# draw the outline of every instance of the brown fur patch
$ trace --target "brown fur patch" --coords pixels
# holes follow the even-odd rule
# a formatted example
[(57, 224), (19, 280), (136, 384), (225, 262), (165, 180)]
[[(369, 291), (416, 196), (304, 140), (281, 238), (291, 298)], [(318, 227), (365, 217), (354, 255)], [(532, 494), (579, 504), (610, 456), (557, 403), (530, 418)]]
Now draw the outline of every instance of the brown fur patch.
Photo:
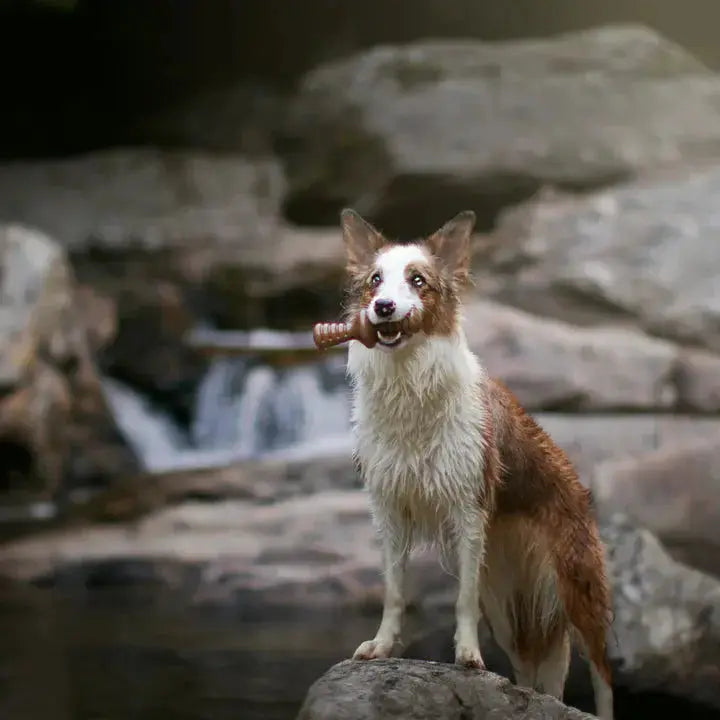
[(539, 617), (528, 593), (517, 591), (511, 601), (511, 605), (506, 611), (510, 617), (514, 618), (514, 647), (517, 654), (523, 661), (537, 665), (547, 656), (549, 650), (562, 642), (564, 636), (567, 631), (564, 618), (560, 615), (554, 616), (549, 624), (543, 624), (541, 616)]
[[(557, 576), (559, 593), (567, 618), (580, 636), (591, 661), (610, 685), (610, 671), (606, 658), (606, 632), (611, 620), (611, 598), (604, 565), (603, 549), (592, 510), (589, 491), (582, 486), (572, 465), (565, 454), (523, 409), (513, 395), (500, 381), (490, 380), (489, 385), (490, 399), (503, 472), (495, 509), (495, 518), (511, 516), (528, 518), (547, 542)], [(541, 641), (532, 637), (532, 617), (518, 631), (516, 642), (530, 652), (527, 638), (532, 638), (530, 645)]]
[(497, 444), (492, 413), (485, 387), (480, 389), (483, 395), (482, 401), (486, 410), (486, 418), (482, 430), (484, 454), (484, 474), (482, 486), (482, 495), (479, 499), (486, 510), (492, 512), (496, 505), (496, 497), (501, 481), (501, 465), (500, 454)]
[(427, 335), (450, 336), (457, 328), (457, 314), (459, 299), (448, 273), (429, 259), (428, 264), (422, 266), (411, 264), (406, 268), (405, 275), (408, 283), (417, 271), (425, 278), (425, 284), (416, 290), (423, 305), (423, 330)]
[(349, 281), (346, 287), (346, 295), (347, 299), (346, 312), (348, 318), (352, 318), (361, 310), (369, 306), (376, 294), (377, 289), (370, 284), (370, 280), (375, 270), (374, 263), (369, 265), (358, 267), (355, 269), (348, 268)]

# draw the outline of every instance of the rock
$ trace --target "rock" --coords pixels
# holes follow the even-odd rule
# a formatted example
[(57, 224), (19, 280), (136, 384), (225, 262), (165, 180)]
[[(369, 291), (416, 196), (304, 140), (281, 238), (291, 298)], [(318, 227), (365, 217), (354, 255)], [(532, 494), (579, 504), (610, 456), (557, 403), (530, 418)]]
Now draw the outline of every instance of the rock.
[(339, 316), (344, 281), (345, 251), (338, 229), (306, 228), (282, 225), (272, 237), (248, 250), (241, 263), (227, 264), (217, 268), (207, 280), (207, 294), (212, 298), (222, 299), (224, 307), (213, 308), (213, 314), (221, 325), (235, 327), (269, 326), (275, 328), (307, 330), (320, 318), (335, 318)]
[(75, 305), (86, 331), (88, 342), (92, 351), (96, 353), (103, 350), (117, 337), (117, 308), (113, 300), (100, 294), (90, 287), (86, 286), (78, 286), (75, 293)]
[[(490, 373), (503, 379), (528, 409), (623, 410), (671, 409), (678, 399), (673, 377), (677, 350), (669, 343), (650, 338), (628, 329), (614, 328), (588, 329), (537, 317), (499, 304), (483, 301), (476, 301), (467, 305), (465, 326), (470, 346), (482, 360)], [(720, 359), (716, 372), (720, 382)]]
[(681, 406), (685, 408), (693, 408), (697, 411), (711, 413), (717, 412), (720, 407), (720, 358), (716, 355), (699, 351), (689, 351), (681, 352), (675, 375), (675, 381)]
[(535, 413), (535, 417), (554, 439), (568, 454), (580, 475), (581, 480), (588, 486), (591, 481), (592, 472), (597, 464), (605, 461), (644, 454), (657, 449), (699, 438), (712, 438), (720, 434), (720, 420), (713, 417), (708, 417), (668, 414), (605, 414)]
[(247, 155), (256, 157), (269, 154), (272, 150), (273, 140), (277, 125), (284, 111), (283, 100), (272, 86), (241, 80), (219, 88), (214, 88), (194, 94), (168, 106), (137, 116), (128, 131), (130, 136), (140, 145), (150, 144), (165, 147), (178, 147), (208, 150), (215, 152)]
[(602, 463), (594, 470), (591, 485), (599, 514), (606, 515), (622, 510), (640, 524), (656, 534), (674, 556), (704, 571), (720, 575), (720, 509), (716, 500), (720, 493), (720, 431), (709, 436), (669, 444), (657, 450), (629, 458)]
[(351, 447), (349, 442), (346, 447), (335, 448), (322, 456), (285, 460), (264, 459), (214, 467), (204, 467), (160, 473), (143, 473), (123, 479), (85, 503), (76, 505), (73, 511), (74, 518), (98, 522), (117, 522), (134, 520), (185, 501), (201, 499), (206, 501), (243, 500), (258, 504), (266, 504), (333, 490), (358, 488), (362, 484), (351, 462)]
[(33, 536), (0, 547), (0, 573), (26, 581), (61, 583), (69, 579), (85, 582), (95, 576), (118, 577), (132, 563), (134, 576), (180, 583), (184, 593), (191, 587), (176, 578), (193, 578), (196, 598), (210, 602), (242, 602), (244, 607), (299, 607), (309, 603), (317, 607), (371, 603), (379, 608), (382, 590), (377, 543), (369, 519), (367, 498), (362, 491), (329, 491), (281, 500), (271, 505), (233, 500), (211, 503), (194, 500), (156, 511), (129, 524), (80, 525)]
[(465, 206), (477, 211), (480, 229), (491, 227), (498, 209), (529, 196), (546, 183), (575, 189), (596, 187), (658, 167), (715, 157), (720, 154), (720, 81), (689, 54), (645, 27), (615, 26), (570, 33), (547, 39), (500, 43), (425, 41), (399, 46), (382, 46), (317, 68), (305, 77), (290, 109), (280, 145), (288, 169), (289, 191), (286, 208), (290, 218), (335, 224), (338, 208), (349, 204), (390, 233), (428, 233)]
[(686, 412), (710, 413), (720, 411), (720, 356), (707, 352), (687, 349), (627, 327), (612, 325), (588, 328), (530, 314), (512, 307), (486, 300), (472, 299), (465, 306), (465, 330), (471, 347), (483, 361), (490, 373), (503, 379), (528, 410), (626, 411), (676, 410)]
[(297, 720), (329, 720), (339, 718), (350, 720), (383, 720), (400, 717), (410, 720), (439, 720), (462, 717), (466, 720), (532, 718), (590, 720), (591, 716), (567, 707), (552, 697), (517, 687), (505, 679), (491, 673), (463, 669), (453, 665), (411, 660), (388, 659), (368, 662), (344, 661), (334, 666), (312, 685), (298, 715)]
[(32, 225), (52, 234), (71, 254), (104, 253), (131, 253), (177, 251), (174, 262), (188, 273), (202, 273), (221, 247), (230, 257), (250, 248), (274, 229), (285, 184), (281, 169), (274, 160), (248, 160), (238, 156), (220, 156), (207, 153), (128, 148), (100, 152), (62, 160), (15, 162), (0, 166), (0, 218)]
[(601, 524), (601, 535), (607, 550), (613, 594), (613, 632), (617, 642), (611, 642), (609, 648), (610, 656), (619, 666), (617, 673), (620, 682), (637, 691), (654, 691), (685, 698), (720, 709), (720, 581), (675, 561), (664, 551), (659, 542), (649, 531), (638, 528), (620, 514)]
[(78, 317), (73, 275), (63, 250), (45, 235), (22, 227), (13, 225), (0, 227), (0, 266), (2, 270), (2, 298), (0, 302), (0, 375), (3, 393), (0, 399), (0, 447), (5, 455), (3, 471), (6, 485), (16, 478), (11, 456), (18, 458), (18, 449), (25, 449), (31, 463), (20, 468), (23, 490), (32, 489), (32, 479), (36, 479), (46, 493), (51, 494), (78, 484), (105, 482), (111, 477), (138, 470), (136, 460), (121, 438), (105, 403), (83, 322)]
[[(69, 253), (80, 283), (94, 294), (92, 302), (115, 305), (117, 333), (101, 355), (102, 369), (167, 404), (182, 420), (186, 420), (195, 386), (206, 365), (203, 359), (184, 344), (184, 336), (199, 322), (211, 322), (223, 327), (286, 326), (307, 328), (311, 322), (337, 311), (341, 297), (340, 278), (343, 248), (339, 232), (290, 227), (278, 218), (285, 185), (281, 166), (273, 159), (145, 149), (121, 149), (61, 160), (10, 163), (0, 166), (0, 219), (29, 224), (56, 236)], [(138, 348), (153, 346), (153, 353), (138, 353)]]
[(626, 184), (582, 198), (539, 200), (506, 212), (499, 222), (491, 258), (484, 258), (479, 273), (485, 272), (485, 290), (495, 298), (532, 311), (570, 321), (589, 324), (611, 320), (641, 327), (651, 334), (720, 350), (720, 305), (715, 282), (720, 269), (720, 253), (718, 249), (718, 216), (715, 200), (720, 189), (720, 167), (716, 166)]

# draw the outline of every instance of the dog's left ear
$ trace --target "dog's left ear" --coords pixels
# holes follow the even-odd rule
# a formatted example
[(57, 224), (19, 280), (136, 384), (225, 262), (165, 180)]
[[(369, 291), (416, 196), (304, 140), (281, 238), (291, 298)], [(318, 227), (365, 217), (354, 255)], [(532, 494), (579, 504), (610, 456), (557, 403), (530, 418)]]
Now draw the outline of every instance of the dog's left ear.
[(475, 212), (467, 210), (462, 212), (457, 215), (427, 239), (427, 244), (432, 253), (445, 265), (459, 284), (464, 285), (469, 280), (470, 250), (470, 242), (476, 219)]

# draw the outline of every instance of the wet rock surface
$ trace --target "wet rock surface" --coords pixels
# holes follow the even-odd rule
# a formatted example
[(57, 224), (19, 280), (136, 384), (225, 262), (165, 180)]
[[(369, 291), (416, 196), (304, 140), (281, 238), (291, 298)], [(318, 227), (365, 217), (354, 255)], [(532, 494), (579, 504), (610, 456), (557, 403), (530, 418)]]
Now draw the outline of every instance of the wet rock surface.
[(550, 696), (538, 694), (515, 686), (505, 679), (487, 672), (480, 672), (463, 669), (450, 665), (412, 660), (391, 659), (366, 662), (346, 661), (334, 666), (312, 685), (297, 718), (301, 720), (323, 720), (340, 717), (350, 720), (384, 720), (401, 715), (409, 720), (438, 720), (461, 717), (474, 720), (488, 717), (507, 718), (590, 720), (591, 716), (565, 706)]
[(0, 303), (0, 371), (2, 386), (0, 401), (0, 451), (4, 489), (39, 492), (50, 497), (76, 484), (106, 484), (109, 477), (120, 476), (138, 469), (137, 460), (121, 437), (105, 402), (86, 327), (76, 309), (79, 299), (72, 271), (63, 249), (42, 233), (18, 225), (0, 226), (0, 257), (2, 296)]

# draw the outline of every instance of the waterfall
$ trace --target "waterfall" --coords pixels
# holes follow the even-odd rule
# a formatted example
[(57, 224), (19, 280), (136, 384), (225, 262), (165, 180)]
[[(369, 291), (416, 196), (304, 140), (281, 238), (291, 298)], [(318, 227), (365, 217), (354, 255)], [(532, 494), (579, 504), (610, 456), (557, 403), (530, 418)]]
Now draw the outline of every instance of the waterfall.
[(140, 458), (147, 470), (156, 471), (165, 469), (172, 464), (178, 455), (190, 446), (188, 438), (169, 416), (153, 406), (148, 400), (134, 390), (111, 378), (103, 378), (102, 385), (106, 400), (111, 409), (119, 429), (136, 455)]
[(220, 465), (239, 460), (268, 457), (281, 458), (310, 457), (350, 449), (349, 398), (344, 356), (337, 355), (287, 367), (277, 367), (245, 357), (215, 356), (198, 388), (190, 428), (186, 431), (141, 395), (113, 379), (105, 378), (103, 384), (107, 399), (122, 433), (148, 470), (157, 472), (183, 468)]

